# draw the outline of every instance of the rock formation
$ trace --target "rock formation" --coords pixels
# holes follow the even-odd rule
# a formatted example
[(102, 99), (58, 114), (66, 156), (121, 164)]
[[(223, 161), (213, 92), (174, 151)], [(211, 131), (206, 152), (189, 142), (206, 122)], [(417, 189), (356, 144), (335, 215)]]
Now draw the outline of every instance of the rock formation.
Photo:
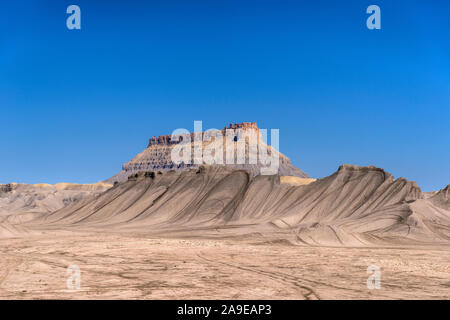
[(450, 185), (447, 185), (446, 188), (434, 193), (434, 195), (430, 197), (430, 201), (437, 206), (443, 208), (447, 210), (450, 210)]
[[(188, 170), (192, 168), (198, 168), (200, 164), (196, 164), (193, 159), (194, 155), (195, 133), (191, 133), (180, 137), (178, 141), (172, 140), (172, 135), (164, 135), (157, 137), (152, 137), (149, 141), (147, 148), (130, 161), (124, 164), (121, 171), (112, 177), (104, 181), (110, 183), (126, 181), (129, 175), (142, 171), (167, 171), (171, 170), (182, 171)], [(254, 175), (260, 174), (260, 169), (266, 166), (261, 163), (259, 156), (259, 148), (267, 148), (267, 153), (271, 155), (274, 154), (279, 156), (279, 163), (278, 174), (284, 176), (294, 176), (304, 178), (310, 178), (306, 173), (292, 165), (290, 159), (265, 143), (261, 135), (260, 130), (255, 122), (243, 122), (230, 125), (219, 131), (223, 139), (223, 159), (226, 159), (226, 136), (227, 132), (235, 132), (232, 149), (236, 154), (240, 141), (244, 141), (245, 145), (245, 164), (239, 164), (237, 160), (230, 164), (223, 164), (236, 169), (249, 170)], [(191, 140), (192, 156), (190, 163), (184, 163), (176, 164), (172, 161), (171, 156), (174, 147), (186, 139)], [(250, 140), (246, 134), (250, 132), (254, 133), (257, 138), (258, 150), (254, 150), (249, 147)], [(201, 144), (203, 149), (211, 143), (203, 141)], [(252, 163), (249, 159), (253, 156), (258, 159), (256, 163)], [(205, 133), (204, 131), (201, 136), (204, 137)]]

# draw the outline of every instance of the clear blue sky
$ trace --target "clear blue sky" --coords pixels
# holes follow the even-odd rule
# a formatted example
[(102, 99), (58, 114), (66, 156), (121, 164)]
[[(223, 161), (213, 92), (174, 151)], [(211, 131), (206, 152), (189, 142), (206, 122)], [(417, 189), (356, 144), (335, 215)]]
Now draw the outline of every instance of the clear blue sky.
[[(93, 182), (107, 178), (120, 170), (122, 164), (146, 147), (148, 137), (170, 133), (177, 128), (193, 129), (193, 120), (202, 120), (206, 128), (220, 128), (229, 122), (256, 121), (261, 128), (280, 128), (280, 150), (292, 159), (293, 163), (316, 178), (332, 174), (341, 163), (381, 166), (396, 176), (415, 180), (425, 191), (439, 189), (450, 183), (450, 1), (397, 1), (232, 1), (170, 1), (32, 1), (17, 0), (0, 2), (0, 104), (1, 108), (0, 183), (15, 181), (24, 183)], [(69, 31), (66, 27), (66, 7), (71, 4), (80, 5), (82, 13), (82, 30)], [(374, 3), (381, 7), (382, 29), (371, 31), (366, 28), (366, 7)]]

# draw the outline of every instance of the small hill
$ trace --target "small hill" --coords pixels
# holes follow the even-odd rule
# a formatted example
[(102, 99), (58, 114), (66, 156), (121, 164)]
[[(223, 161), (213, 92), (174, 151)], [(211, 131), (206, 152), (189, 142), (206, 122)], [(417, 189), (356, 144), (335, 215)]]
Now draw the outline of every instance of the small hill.
[(20, 220), (16, 215), (22, 215), (22, 217), (32, 217), (32, 214), (44, 214), (56, 211), (67, 205), (88, 197), (97, 195), (113, 186), (102, 182), (91, 184), (58, 183), (54, 185), (46, 184), (37, 184), (33, 185), (27, 184), (9, 183), (11, 184), (0, 185), (0, 217), (11, 216), (15, 221)]

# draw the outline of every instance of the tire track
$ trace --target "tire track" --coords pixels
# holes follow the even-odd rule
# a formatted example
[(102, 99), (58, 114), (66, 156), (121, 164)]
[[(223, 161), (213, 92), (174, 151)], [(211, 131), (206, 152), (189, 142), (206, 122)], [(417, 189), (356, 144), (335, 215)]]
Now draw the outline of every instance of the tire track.
[(235, 265), (229, 263), (217, 261), (212, 260), (205, 257), (200, 253), (196, 255), (201, 259), (207, 262), (214, 264), (218, 264), (244, 271), (250, 272), (265, 276), (274, 280), (294, 286), (300, 293), (303, 298), (307, 300), (320, 300), (320, 296), (310, 287), (301, 282), (301, 280), (295, 277), (284, 274), (283, 273), (271, 272), (266, 271), (245, 266), (241, 266)]
[[(7, 278), (11, 272), (11, 270), (17, 267), (23, 263), (23, 259), (21, 258), (18, 258), (14, 259), (10, 259), (12, 260), (6, 262), (6, 266), (2, 266), (0, 274), (0, 290), (3, 283)], [(2, 257), (2, 261), (8, 260), (8, 258), (6, 258), (6, 259)]]

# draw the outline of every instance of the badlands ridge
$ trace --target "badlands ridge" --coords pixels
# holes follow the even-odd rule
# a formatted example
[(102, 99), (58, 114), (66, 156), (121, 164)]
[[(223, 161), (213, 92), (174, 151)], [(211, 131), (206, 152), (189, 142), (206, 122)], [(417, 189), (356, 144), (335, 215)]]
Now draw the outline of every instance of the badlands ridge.
[(125, 182), (118, 184), (101, 194), (72, 203), (55, 212), (40, 216), (24, 225), (31, 230), (46, 229), (70, 229), (115, 231), (135, 233), (172, 234), (201, 237), (226, 237), (260, 235), (277, 239), (283, 239), (295, 244), (364, 246), (369, 245), (402, 245), (418, 243), (444, 243), (450, 241), (450, 212), (448, 187), (426, 198), (416, 183), (400, 178), (395, 180), (390, 174), (379, 168), (342, 165), (337, 172), (328, 177), (319, 180), (281, 177), (277, 175), (252, 177), (251, 172), (219, 166), (205, 166), (187, 171), (172, 171), (163, 173), (144, 172), (133, 175)]

